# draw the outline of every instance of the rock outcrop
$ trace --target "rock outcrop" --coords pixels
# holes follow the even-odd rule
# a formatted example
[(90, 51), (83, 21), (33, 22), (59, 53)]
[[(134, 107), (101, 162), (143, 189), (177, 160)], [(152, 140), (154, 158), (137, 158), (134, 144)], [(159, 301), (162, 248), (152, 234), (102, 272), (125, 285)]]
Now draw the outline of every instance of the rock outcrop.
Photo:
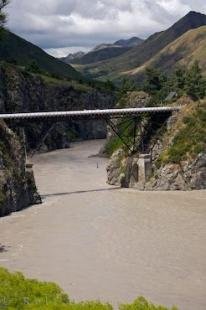
[(30, 205), (41, 203), (41, 199), (37, 191), (36, 187), (33, 173), (32, 168), (26, 166), (26, 160), (23, 146), (20, 142), (16, 135), (7, 127), (5, 123), (0, 122), (0, 216), (3, 216), (15, 211), (17, 211), (27, 207)]
[(194, 159), (190, 161), (185, 161), (178, 164), (168, 164), (163, 166), (158, 169), (154, 170), (154, 175), (148, 183), (146, 183), (144, 189), (149, 190), (181, 190), (206, 189), (206, 151), (205, 153), (201, 153)]

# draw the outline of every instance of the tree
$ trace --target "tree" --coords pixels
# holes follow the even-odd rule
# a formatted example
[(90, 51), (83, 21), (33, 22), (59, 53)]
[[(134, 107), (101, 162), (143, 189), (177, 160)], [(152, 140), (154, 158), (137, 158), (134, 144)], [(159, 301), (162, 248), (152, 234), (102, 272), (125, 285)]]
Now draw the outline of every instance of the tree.
[(125, 78), (121, 81), (121, 83), (117, 96), (118, 99), (122, 98), (126, 93), (127, 95), (127, 92), (129, 92), (137, 90), (137, 88), (132, 80)]
[(41, 74), (42, 72), (42, 71), (39, 67), (36, 61), (34, 60), (30, 62), (26, 67), (26, 71), (33, 72), (31, 73)]
[(166, 82), (167, 79), (165, 75), (161, 73), (158, 69), (152, 68), (147, 68), (146, 70), (146, 74), (144, 83), (143, 87), (144, 91), (152, 95), (154, 95), (158, 93), (163, 87)]
[(206, 93), (206, 81), (203, 77), (201, 71), (198, 61), (195, 61), (194, 63), (188, 71), (186, 78), (186, 82), (185, 89), (186, 93), (190, 96), (195, 100), (197, 100), (205, 97)]
[(185, 67), (178, 67), (175, 71), (174, 75), (173, 79), (174, 78), (173, 82), (174, 84), (174, 88), (175, 86), (176, 90), (183, 90), (185, 89), (186, 79), (187, 72)]
[(5, 23), (6, 19), (6, 15), (3, 11), (3, 10), (8, 3), (8, 0), (0, 0), (0, 29), (2, 29)]

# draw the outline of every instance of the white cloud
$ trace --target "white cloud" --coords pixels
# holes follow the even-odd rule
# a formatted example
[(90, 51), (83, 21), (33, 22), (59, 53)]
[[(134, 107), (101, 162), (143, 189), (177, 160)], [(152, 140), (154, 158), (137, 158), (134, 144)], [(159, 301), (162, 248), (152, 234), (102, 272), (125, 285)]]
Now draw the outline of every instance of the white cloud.
[(12, 0), (8, 8), (9, 18), (8, 27), (14, 32), (45, 49), (49, 50), (50, 53), (61, 54), (73, 49), (78, 50), (83, 47), (85, 49), (103, 42), (112, 42), (115, 40), (136, 35), (144, 38), (153, 33), (164, 29), (191, 10), (200, 10), (206, 13), (206, 0), (107, 0), (22, 0)]

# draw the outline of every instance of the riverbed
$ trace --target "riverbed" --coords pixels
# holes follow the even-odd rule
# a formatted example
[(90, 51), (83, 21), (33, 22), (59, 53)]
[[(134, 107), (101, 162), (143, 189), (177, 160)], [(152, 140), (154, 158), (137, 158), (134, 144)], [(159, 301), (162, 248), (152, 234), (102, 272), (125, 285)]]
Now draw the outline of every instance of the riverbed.
[(129, 189), (120, 189), (106, 184), (106, 159), (93, 156), (98, 152), (104, 141), (99, 140), (76, 143), (69, 149), (56, 151), (45, 154), (36, 155), (33, 159), (36, 180), (43, 199), (43, 205), (34, 206), (22, 211), (0, 219), (0, 243), (4, 245), (6, 251), (0, 254), (0, 265), (10, 269), (23, 272), (26, 276), (58, 283), (69, 295), (71, 299), (80, 300), (98, 300), (110, 302), (115, 306), (119, 303), (132, 301), (137, 297), (142, 295), (156, 303), (164, 304), (168, 306), (177, 305), (180, 310), (206, 310), (206, 191), (182, 192), (140, 192)]

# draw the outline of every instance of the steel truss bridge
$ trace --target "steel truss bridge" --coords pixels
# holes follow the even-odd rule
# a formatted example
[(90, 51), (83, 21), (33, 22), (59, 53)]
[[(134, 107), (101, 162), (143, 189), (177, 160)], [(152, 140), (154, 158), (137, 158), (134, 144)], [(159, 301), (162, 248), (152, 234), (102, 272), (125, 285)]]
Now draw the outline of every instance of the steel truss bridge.
[[(101, 120), (106, 122), (106, 123), (119, 138), (125, 146), (126, 146), (130, 153), (133, 153), (137, 151), (135, 146), (137, 141), (137, 130), (139, 127), (139, 136), (141, 139), (141, 135), (144, 130), (144, 124), (142, 127), (142, 116), (145, 115), (161, 114), (165, 114), (165, 119), (174, 112), (178, 112), (182, 107), (170, 107), (155, 107), (133, 108), (120, 109), (92, 110), (70, 111), (63, 111), (41, 112), (34, 112), (14, 113), (0, 114), (0, 119), (5, 121), (12, 125), (14, 124), (22, 129), (22, 133), (23, 139), (26, 146), (26, 139), (24, 131), (24, 128), (28, 122), (44, 122), (44, 127), (40, 141), (36, 149), (37, 152), (45, 140), (56, 124), (63, 121), (73, 121), (96, 120)], [(122, 119), (122, 125), (126, 119), (127, 124), (127, 128), (133, 124), (133, 142), (132, 146), (124, 139), (123, 134), (119, 132), (118, 126), (121, 124), (114, 119)], [(143, 141), (139, 143), (142, 145), (142, 151), (144, 151)], [(128, 119), (130, 120), (128, 125)], [(34, 150), (33, 154), (36, 152)]]

